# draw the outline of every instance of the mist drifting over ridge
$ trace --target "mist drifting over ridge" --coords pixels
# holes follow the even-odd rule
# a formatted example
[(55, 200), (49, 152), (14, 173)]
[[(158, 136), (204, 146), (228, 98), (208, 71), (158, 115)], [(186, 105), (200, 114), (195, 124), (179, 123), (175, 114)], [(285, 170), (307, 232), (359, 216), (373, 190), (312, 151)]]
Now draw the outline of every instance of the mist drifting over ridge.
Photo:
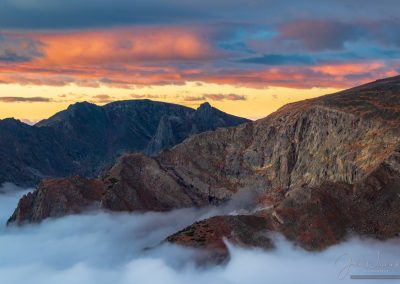
[(2, 188), (0, 196), (0, 220), (2, 224), (0, 230), (0, 277), (4, 283), (12, 284), (17, 283), (83, 283), (165, 283), (169, 284), (190, 283), (340, 283), (353, 283), (350, 279), (351, 274), (371, 274), (378, 273), (395, 274), (400, 272), (400, 257), (399, 239), (383, 242), (353, 238), (346, 242), (328, 249), (320, 253), (310, 253), (295, 247), (280, 236), (274, 236), (277, 249), (270, 251), (264, 251), (230, 246), (231, 259), (226, 266), (197, 267), (193, 261), (194, 251), (170, 245), (163, 245), (151, 250), (142, 250), (147, 247), (152, 247), (160, 243), (165, 237), (197, 220), (205, 218), (218, 213), (218, 211), (193, 209), (176, 210), (166, 213), (125, 214), (113, 214), (101, 212), (93, 212), (78, 216), (70, 216), (56, 220), (50, 219), (38, 225), (29, 225), (22, 227), (5, 227), (6, 220), (14, 208), (19, 197), (28, 190), (15, 191), (15, 186), (8, 184)]

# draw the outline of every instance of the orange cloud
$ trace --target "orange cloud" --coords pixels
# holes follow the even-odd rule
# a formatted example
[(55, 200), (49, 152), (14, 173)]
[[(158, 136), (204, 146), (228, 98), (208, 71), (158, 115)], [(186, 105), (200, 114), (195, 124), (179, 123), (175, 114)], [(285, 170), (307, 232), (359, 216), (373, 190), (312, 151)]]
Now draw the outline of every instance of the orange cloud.
[(209, 100), (214, 101), (227, 101), (225, 100), (232, 101), (243, 101), (247, 100), (247, 97), (243, 95), (233, 94), (234, 93), (228, 94), (216, 93), (218, 94), (205, 94), (201, 96), (185, 96), (182, 101), (189, 102), (193, 102)]
[(203, 97), (191, 96), (187, 96), (183, 98), (183, 101), (188, 102), (194, 102), (203, 101), (206, 99)]
[(26, 103), (43, 102), (51, 102), (51, 100), (50, 98), (40, 97), (0, 97), (0, 102), (7, 103), (11, 103), (22, 102)]
[(108, 103), (113, 101), (116, 100), (115, 98), (109, 95), (105, 94), (98, 94), (100, 95), (95, 95), (91, 98), (93, 98), (95, 102), (100, 103)]
[(230, 94), (205, 94), (202, 96), (206, 99), (212, 100), (215, 101), (222, 101), (227, 100), (234, 101), (238, 101), (242, 100), (243, 101), (247, 99), (244, 95)]
[(0, 65), (0, 83), (8, 83), (61, 86), (73, 83), (79, 86), (90, 87), (98, 87), (102, 85), (130, 89), (137, 85), (182, 85), (188, 82), (200, 82), (235, 85), (256, 88), (263, 88), (274, 86), (296, 88), (329, 87), (344, 88), (367, 82), (378, 78), (396, 75), (400, 64), (389, 66), (379, 62), (372, 62), (337, 64), (327, 64), (306, 67), (296, 66), (289, 67), (285, 66), (263, 69), (239, 69), (223, 68), (215, 69), (206, 67), (202, 70), (182, 70), (177, 66), (172, 65), (168, 67), (160, 66), (147, 66), (138, 64), (126, 65), (121, 68), (110, 68), (87, 65), (83, 66), (61, 67), (38, 67), (14, 64), (4, 68)]
[(303, 66), (285, 66), (256, 70), (233, 70), (221, 71), (217, 73), (203, 73), (197, 77), (197, 81), (212, 83), (239, 85), (256, 88), (263, 88), (273, 86), (296, 88), (329, 87), (334, 88), (345, 88), (365, 83), (380, 78), (398, 75), (399, 63), (388, 66), (383, 62), (377, 61), (365, 61), (360, 64), (360, 62), (340, 64), (321, 64), (317, 66), (311, 66), (307, 67)]
[(59, 34), (48, 33), (35, 35), (35, 39), (43, 43), (43, 51), (46, 57), (36, 62), (41, 65), (76, 65), (89, 64), (102, 65), (107, 64), (149, 62), (168, 60), (198, 60), (210, 58), (216, 55), (215, 52), (203, 37), (201, 31), (169, 27), (141, 27), (143, 28), (120, 29), (78, 32), (71, 32)]
[(236, 85), (257, 88), (264, 88), (272, 86), (299, 88), (326, 87), (343, 88), (363, 83), (377, 78), (395, 75), (400, 65), (398, 61), (392, 60), (390, 65), (384, 60), (359, 61), (340, 63), (328, 63), (309, 66), (262, 66), (252, 67), (223, 62), (215, 59), (225, 56), (214, 49), (207, 35), (209, 31), (198, 28), (152, 27), (118, 28), (106, 30), (65, 32), (61, 33), (46, 33), (20, 34), (21, 39), (31, 37), (40, 51), (41, 56), (26, 62), (0, 62), (0, 83), (7, 83), (60, 86), (73, 83), (79, 86), (96, 88), (102, 85), (113, 87), (131, 89), (137, 85), (181, 85), (187, 82), (200, 82)]
[(373, 62), (353, 63), (347, 63), (335, 64), (316, 66), (312, 68), (315, 71), (320, 72), (331, 75), (336, 76), (340, 75), (353, 74), (369, 72), (373, 71), (378, 70), (385, 67), (385, 63), (377, 61), (371, 61)]

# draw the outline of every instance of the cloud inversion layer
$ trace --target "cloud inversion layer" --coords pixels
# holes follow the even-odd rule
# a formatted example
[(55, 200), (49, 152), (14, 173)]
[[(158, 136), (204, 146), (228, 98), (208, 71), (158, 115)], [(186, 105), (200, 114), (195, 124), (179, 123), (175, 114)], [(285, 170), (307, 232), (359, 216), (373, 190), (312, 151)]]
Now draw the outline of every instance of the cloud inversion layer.
[[(355, 283), (349, 279), (351, 274), (373, 274), (373, 268), (365, 269), (365, 262), (369, 261), (370, 266), (380, 263), (399, 263), (399, 239), (386, 242), (354, 239), (340, 245), (335, 246), (321, 253), (309, 253), (294, 247), (280, 237), (276, 237), (277, 250), (267, 252), (231, 247), (231, 260), (226, 266), (220, 267), (199, 268), (194, 266), (192, 260), (194, 252), (173, 246), (163, 246), (145, 253), (142, 248), (158, 244), (164, 237), (197, 219), (210, 215), (203, 211), (189, 209), (173, 211), (169, 213), (119, 214), (94, 213), (46, 221), (39, 225), (6, 228), (4, 224), (22, 192), (10, 185), (2, 188), (0, 195), (0, 249), (1, 253), (0, 264), (0, 277), (5, 284), (30, 283), (35, 284), (66, 283), (87, 284), (105, 284), (114, 283), (118, 284), (139, 283), (165, 284), (204, 283), (218, 284), (277, 283), (289, 284), (298, 283)], [(400, 267), (386, 268), (384, 275), (400, 273)], [(351, 266), (351, 260), (358, 263), (361, 267)]]

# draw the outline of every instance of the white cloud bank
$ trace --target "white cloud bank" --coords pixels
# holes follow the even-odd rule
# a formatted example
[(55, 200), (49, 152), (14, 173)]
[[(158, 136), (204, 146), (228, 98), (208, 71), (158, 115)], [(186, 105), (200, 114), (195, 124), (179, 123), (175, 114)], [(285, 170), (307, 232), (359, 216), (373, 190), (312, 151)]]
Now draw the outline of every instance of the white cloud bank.
[[(143, 251), (143, 248), (156, 245), (168, 235), (197, 220), (216, 213), (193, 209), (177, 210), (169, 213), (119, 214), (94, 213), (81, 216), (72, 216), (55, 220), (48, 220), (39, 225), (6, 228), (4, 224), (16, 205), (19, 196), (23, 193), (8, 185), (0, 192), (0, 282), (7, 284), (54, 284), (93, 284), (179, 284), (216, 283), (220, 284), (283, 283), (294, 284), (309, 283), (359, 283), (364, 281), (349, 280), (351, 274), (372, 274), (378, 272), (383, 275), (400, 274), (400, 239), (383, 242), (353, 239), (320, 253), (308, 253), (294, 247), (280, 237), (276, 237), (278, 249), (268, 252), (231, 247), (231, 261), (224, 267), (196, 268), (190, 260), (193, 252), (178, 247), (165, 245), (150, 251)], [(358, 267), (353, 266), (349, 267), (351, 257)], [(371, 280), (367, 283), (383, 283)]]

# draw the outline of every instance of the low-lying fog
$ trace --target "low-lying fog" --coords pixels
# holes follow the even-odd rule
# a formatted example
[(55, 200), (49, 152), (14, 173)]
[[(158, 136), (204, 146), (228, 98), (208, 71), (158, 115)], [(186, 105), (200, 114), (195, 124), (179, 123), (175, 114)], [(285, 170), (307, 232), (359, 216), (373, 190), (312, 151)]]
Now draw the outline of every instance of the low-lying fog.
[[(356, 283), (356, 280), (350, 280), (350, 275), (365, 275), (378, 274), (387, 276), (400, 275), (400, 239), (383, 242), (353, 238), (346, 242), (320, 253), (309, 253), (294, 247), (281, 237), (276, 236), (277, 249), (269, 252), (231, 247), (231, 260), (227, 265), (205, 268), (196, 267), (192, 262), (193, 251), (169, 245), (164, 245), (152, 250), (142, 250), (158, 244), (168, 235), (196, 221), (217, 213), (194, 209), (176, 210), (168, 213), (122, 214), (93, 213), (46, 221), (39, 225), (30, 225), (18, 228), (5, 226), (6, 221), (14, 209), (20, 196), (27, 192), (7, 184), (0, 191), (0, 282), (7, 284), (21, 283), (40, 284), (54, 283), (95, 284), (113, 284), (126, 283), (145, 284), (160, 283), (164, 284), (227, 283), (270, 283), (274, 284), (283, 283)], [(369, 280), (369, 283), (381, 283), (382, 280)]]

